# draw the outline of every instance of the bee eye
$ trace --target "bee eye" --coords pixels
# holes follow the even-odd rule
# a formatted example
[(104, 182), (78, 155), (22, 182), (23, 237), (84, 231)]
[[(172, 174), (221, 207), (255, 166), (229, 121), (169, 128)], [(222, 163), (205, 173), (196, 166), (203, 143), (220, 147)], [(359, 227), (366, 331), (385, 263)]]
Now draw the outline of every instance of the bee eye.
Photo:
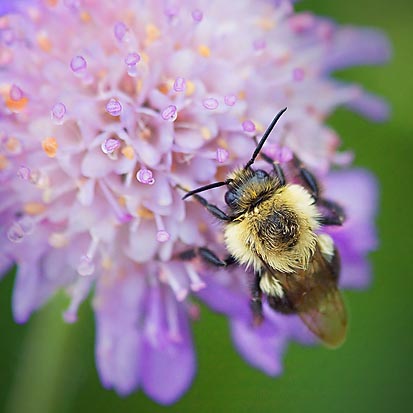
[(255, 172), (255, 176), (259, 179), (264, 179), (268, 177), (269, 176), (268, 173), (263, 170), (256, 170)]
[(236, 205), (237, 197), (236, 193), (234, 191), (230, 190), (225, 193), (225, 201), (228, 206), (232, 207)]

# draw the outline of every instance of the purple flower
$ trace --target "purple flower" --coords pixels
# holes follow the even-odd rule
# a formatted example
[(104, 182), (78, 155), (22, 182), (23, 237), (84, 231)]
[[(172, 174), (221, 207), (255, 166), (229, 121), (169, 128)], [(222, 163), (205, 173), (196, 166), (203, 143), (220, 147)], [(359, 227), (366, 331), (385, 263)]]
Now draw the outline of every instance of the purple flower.
[[(0, 115), (2, 122), (0, 133), (0, 270), (4, 273), (14, 262), (18, 267), (13, 297), (13, 311), (16, 322), (23, 322), (58, 290), (65, 287), (71, 299), (63, 318), (68, 322), (76, 321), (78, 308), (92, 290), (97, 329), (96, 354), (97, 366), (103, 385), (125, 395), (140, 388), (160, 403), (172, 403), (188, 388), (196, 370), (189, 323), (199, 312), (192, 298), (194, 292), (212, 308), (228, 315), (236, 347), (249, 362), (274, 376), (282, 371), (281, 355), (291, 339), (310, 343), (313, 339), (297, 317), (284, 317), (265, 308), (265, 323), (259, 328), (251, 328), (248, 304), (248, 280), (242, 267), (218, 276), (197, 260), (184, 262), (176, 258), (177, 253), (194, 246), (208, 246), (224, 255), (221, 232), (204, 209), (194, 202), (183, 202), (180, 186), (192, 188), (220, 179), (236, 166), (247, 161), (255, 146), (253, 134), (261, 134), (280, 107), (289, 108), (264, 148), (267, 154), (286, 164), (294, 152), (325, 183), (326, 194), (344, 205), (349, 218), (342, 228), (330, 230), (343, 256), (342, 287), (363, 287), (369, 280), (369, 270), (365, 255), (376, 246), (373, 222), (376, 200), (374, 179), (364, 171), (329, 172), (331, 165), (349, 165), (352, 156), (338, 152), (340, 138), (323, 121), (339, 105), (345, 105), (378, 121), (386, 116), (387, 106), (378, 98), (353, 85), (340, 83), (328, 76), (332, 70), (354, 64), (381, 63), (389, 57), (387, 38), (377, 31), (338, 27), (332, 22), (307, 13), (295, 14), (290, 1), (201, 2), (196, 8), (190, 0), (180, 0), (165, 8), (158, 2), (119, 1), (114, 4), (93, 0), (47, 1), (39, 2), (0, 18)], [(205, 195), (213, 202), (222, 206), (222, 191), (216, 190)], [(348, 203), (350, 190), (355, 203)]]

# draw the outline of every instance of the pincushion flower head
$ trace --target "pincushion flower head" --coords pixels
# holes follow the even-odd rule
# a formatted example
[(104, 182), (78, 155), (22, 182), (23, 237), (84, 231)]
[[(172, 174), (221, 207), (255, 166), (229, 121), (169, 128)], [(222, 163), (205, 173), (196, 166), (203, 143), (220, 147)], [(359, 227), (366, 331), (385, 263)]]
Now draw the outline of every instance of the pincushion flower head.
[[(125, 395), (140, 388), (160, 403), (172, 403), (188, 388), (195, 371), (195, 358), (189, 323), (198, 317), (198, 298), (229, 317), (234, 341), (241, 354), (252, 364), (272, 375), (281, 373), (281, 356), (289, 340), (312, 341), (310, 334), (298, 319), (277, 314), (264, 306), (265, 322), (258, 328), (252, 328), (245, 268), (217, 272), (199, 260), (185, 261), (178, 259), (179, 252), (204, 245), (224, 255), (221, 230), (198, 203), (182, 201), (182, 188), (195, 188), (220, 179), (248, 160), (255, 146), (254, 136), (260, 136), (279, 108), (290, 108), (267, 143), (264, 151), (282, 164), (288, 164), (294, 152), (321, 181), (326, 194), (346, 208), (347, 221), (342, 227), (329, 230), (342, 255), (341, 283), (343, 287), (362, 287), (368, 282), (369, 270), (365, 254), (375, 247), (373, 220), (376, 199), (374, 179), (364, 170), (329, 171), (333, 165), (348, 166), (352, 155), (338, 152), (340, 137), (324, 123), (326, 116), (341, 104), (378, 121), (386, 117), (387, 106), (378, 98), (353, 85), (341, 84), (330, 77), (331, 71), (351, 65), (380, 63), (388, 58), (389, 48), (385, 37), (377, 31), (336, 26), (333, 22), (307, 13), (295, 13), (291, 1), (242, 0), (238, 2), (177, 0), (173, 2), (128, 0), (101, 2), (94, 0), (42, 0), (5, 11), (0, 20), (0, 115), (0, 177), (1, 273), (16, 263), (17, 271), (13, 296), (13, 311), (16, 322), (26, 322), (32, 313), (62, 287), (71, 297), (63, 318), (68, 322), (76, 322), (78, 306), (91, 294), (96, 318), (96, 363), (103, 385)], [(204, 195), (214, 204), (222, 205), (223, 193), (219, 188)]]

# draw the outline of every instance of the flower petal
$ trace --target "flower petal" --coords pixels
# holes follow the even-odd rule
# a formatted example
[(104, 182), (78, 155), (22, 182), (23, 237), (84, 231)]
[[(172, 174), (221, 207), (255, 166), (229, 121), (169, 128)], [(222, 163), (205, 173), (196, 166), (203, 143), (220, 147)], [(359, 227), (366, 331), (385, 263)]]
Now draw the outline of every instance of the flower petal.
[(383, 63), (389, 60), (391, 56), (391, 46), (387, 36), (381, 31), (373, 29), (364, 29), (352, 27), (344, 27), (336, 30), (332, 44), (333, 46), (325, 58), (324, 69), (328, 72), (347, 67), (352, 66), (368, 64), (378, 64)]
[(377, 122), (381, 122), (385, 121), (389, 118), (390, 114), (390, 109), (388, 103), (381, 98), (375, 95), (366, 92), (362, 92), (358, 97), (353, 99), (349, 102), (344, 105), (354, 111), (360, 114), (365, 117)]
[(139, 318), (142, 314), (144, 307), (145, 291), (143, 278), (136, 277), (132, 274), (121, 280), (116, 280), (116, 274), (111, 273), (107, 281), (99, 283), (95, 305), (97, 329), (96, 350), (96, 359), (99, 375), (105, 387), (110, 388), (115, 388), (119, 394), (125, 395), (138, 388), (141, 382), (142, 368), (142, 342), (143, 336), (139, 328)]
[[(143, 353), (145, 356), (143, 362), (143, 372), (142, 385), (146, 393), (161, 404), (170, 404), (176, 401), (189, 386), (192, 382), (196, 367), (196, 363), (189, 329), (189, 325), (187, 317), (179, 307), (173, 296), (169, 293), (169, 302), (165, 304), (173, 306), (168, 310), (175, 312), (177, 325), (176, 327), (179, 335), (174, 337), (165, 328), (158, 331), (158, 340), (154, 340), (150, 337), (144, 342)], [(151, 306), (161, 305), (152, 300)]]
[(336, 201), (343, 206), (346, 213), (346, 220), (341, 227), (327, 228), (327, 232), (333, 237), (341, 256), (342, 267), (340, 283), (343, 287), (352, 288), (366, 287), (370, 278), (370, 267), (366, 255), (377, 247), (377, 236), (374, 221), (376, 212), (378, 193), (378, 186), (376, 178), (370, 172), (360, 169), (354, 169), (347, 171), (333, 172), (326, 178), (325, 196)]
[(287, 341), (287, 336), (281, 332), (277, 326), (267, 320), (264, 321), (262, 325), (256, 328), (252, 328), (251, 323), (241, 319), (231, 318), (231, 332), (236, 348), (247, 361), (254, 366), (260, 369), (269, 375), (274, 376), (281, 374), (282, 370), (282, 357)]

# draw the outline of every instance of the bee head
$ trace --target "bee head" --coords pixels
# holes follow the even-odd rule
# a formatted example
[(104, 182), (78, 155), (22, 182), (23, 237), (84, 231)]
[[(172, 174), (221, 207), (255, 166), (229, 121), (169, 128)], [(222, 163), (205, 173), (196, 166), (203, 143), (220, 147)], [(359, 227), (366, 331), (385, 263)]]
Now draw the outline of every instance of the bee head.
[(225, 203), (233, 210), (242, 209), (249, 205), (261, 200), (261, 194), (266, 191), (268, 187), (273, 185), (273, 181), (270, 176), (266, 171), (260, 169), (254, 170), (249, 167), (237, 170), (233, 172), (228, 180), (228, 189), (225, 195)]
[(244, 167), (233, 172), (227, 180), (213, 183), (193, 190), (186, 193), (183, 199), (185, 199), (191, 196), (204, 191), (226, 185), (228, 186), (228, 190), (225, 195), (225, 202), (230, 208), (235, 209), (240, 201), (241, 195), (241, 188), (244, 188), (247, 183), (252, 184), (256, 183), (258, 184), (266, 181), (269, 182), (268, 175), (265, 171), (252, 169), (251, 166), (255, 161), (263, 146), (277, 122), (282, 115), (287, 109), (286, 107), (276, 115), (259, 142), (254, 151), (250, 160), (246, 163)]

